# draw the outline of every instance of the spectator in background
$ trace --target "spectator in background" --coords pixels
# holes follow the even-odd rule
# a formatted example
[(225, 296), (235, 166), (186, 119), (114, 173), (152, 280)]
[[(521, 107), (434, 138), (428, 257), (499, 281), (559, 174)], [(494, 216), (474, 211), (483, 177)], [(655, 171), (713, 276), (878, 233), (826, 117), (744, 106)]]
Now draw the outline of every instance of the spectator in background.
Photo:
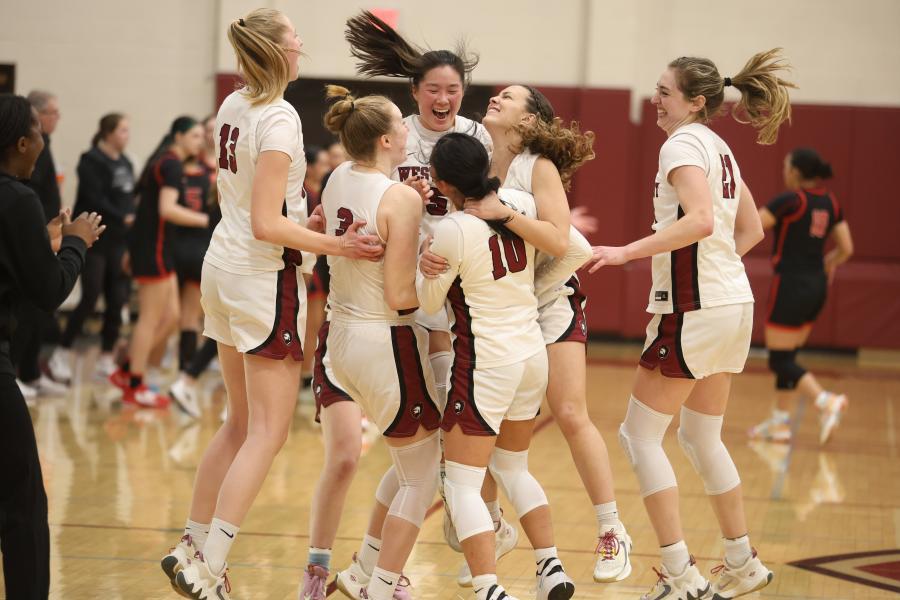
[(47, 599), (49, 591), (49, 531), (47, 519), (47, 500), (33, 427), (23, 396), (15, 382), (9, 347), (15, 328), (19, 305), (27, 301), (46, 311), (54, 310), (69, 294), (84, 262), (86, 248), (96, 241), (102, 230), (99, 214), (82, 215), (71, 223), (67, 213), (60, 213), (48, 224), (36, 193), (21, 182), (28, 179), (44, 146), (38, 114), (23, 97), (4, 93), (0, 98), (0, 525), (0, 546), (2, 550), (6, 598), (21, 600)]
[(69, 317), (59, 346), (52, 355), (48, 364), (51, 376), (58, 381), (69, 381), (72, 377), (72, 347), (77, 336), (81, 333), (85, 319), (95, 310), (98, 297), (103, 293), (105, 306), (101, 339), (101, 354), (97, 364), (97, 372), (105, 378), (117, 370), (113, 355), (114, 347), (119, 338), (122, 308), (127, 300), (129, 291), (129, 278), (123, 271), (123, 257), (127, 248), (126, 232), (134, 220), (135, 206), (134, 190), (135, 178), (132, 163), (124, 154), (130, 136), (129, 119), (121, 113), (110, 113), (101, 118), (90, 149), (81, 156), (78, 165), (78, 189), (74, 212), (96, 212), (103, 217), (107, 230), (103, 238), (88, 251), (81, 281), (81, 300)]
[(344, 148), (340, 142), (335, 140), (325, 146), (324, 148), (328, 155), (329, 165), (329, 172), (334, 170), (339, 165), (347, 160)]
[[(24, 396), (31, 399), (39, 395), (64, 395), (67, 391), (66, 381), (58, 382), (42, 374), (39, 364), (39, 357), (42, 343), (57, 328), (52, 315), (26, 302), (21, 305), (18, 317), (19, 324), (12, 346), (13, 361), (18, 370), (18, 384)], [(55, 165), (50, 148), (50, 136), (56, 129), (60, 116), (59, 104), (57, 97), (49, 92), (34, 90), (27, 97), (30, 104), (36, 109), (42, 128), (43, 149), (38, 157), (28, 185), (36, 192), (42, 206), (46, 222), (58, 215), (61, 208), (61, 200)]]

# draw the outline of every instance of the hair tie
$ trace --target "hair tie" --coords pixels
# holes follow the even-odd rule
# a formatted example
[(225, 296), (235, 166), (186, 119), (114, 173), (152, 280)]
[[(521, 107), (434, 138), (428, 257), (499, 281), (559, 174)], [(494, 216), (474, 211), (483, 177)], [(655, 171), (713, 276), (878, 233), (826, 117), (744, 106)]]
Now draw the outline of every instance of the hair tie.
[(243, 18), (239, 18), (238, 23), (241, 27), (246, 27), (245, 22)]
[(727, 87), (732, 86), (732, 81), (730, 77), (725, 77), (723, 81), (723, 87)]
[(347, 93), (349, 94), (345, 95), (344, 99), (350, 101), (351, 106), (350, 109), (352, 111), (354, 110), (355, 106), (354, 100), (351, 94)]

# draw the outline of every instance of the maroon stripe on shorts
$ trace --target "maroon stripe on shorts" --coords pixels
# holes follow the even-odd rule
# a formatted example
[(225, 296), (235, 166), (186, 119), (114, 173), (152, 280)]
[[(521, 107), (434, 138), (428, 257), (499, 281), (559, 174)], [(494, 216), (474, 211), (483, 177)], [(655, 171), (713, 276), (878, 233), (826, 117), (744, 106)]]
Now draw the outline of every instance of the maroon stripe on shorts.
[(320, 414), (322, 409), (341, 401), (352, 401), (351, 397), (333, 383), (327, 376), (323, 361), (327, 351), (327, 338), (330, 327), (330, 321), (326, 320), (319, 329), (316, 348), (312, 383), (316, 406), (316, 413), (315, 418), (316, 422), (320, 422)]
[(300, 304), (298, 291), (296, 266), (292, 264), (286, 264), (285, 268), (279, 271), (277, 276), (275, 317), (273, 327), (267, 339), (261, 344), (247, 353), (278, 360), (282, 360), (289, 355), (298, 362), (303, 360), (302, 344), (302, 336), (297, 330), (297, 318)]
[(580, 283), (576, 275), (574, 275), (564, 284), (574, 291), (568, 298), (573, 315), (571, 322), (565, 331), (554, 343), (573, 341), (575, 342), (586, 343), (587, 339), (586, 316), (584, 308), (586, 297), (580, 289)]
[(454, 321), (451, 330), (455, 337), (453, 344), (454, 356), (450, 380), (450, 388), (441, 426), (445, 431), (449, 431), (458, 423), (466, 435), (497, 435), (480, 414), (475, 403), (474, 384), (474, 373), (476, 365), (475, 340), (471, 327), (471, 315), (460, 280), (458, 276), (449, 289), (447, 297), (454, 315)]
[(652, 370), (659, 367), (663, 375), (667, 377), (694, 379), (693, 375), (687, 366), (682, 351), (681, 337), (684, 317), (684, 313), (661, 314), (657, 335), (653, 342), (649, 345), (640, 358), (640, 366)]
[(429, 394), (415, 334), (412, 325), (390, 326), (394, 359), (400, 390), (400, 407), (394, 420), (382, 434), (388, 437), (410, 437), (416, 434), (420, 425), (430, 432), (440, 427), (441, 414)]
[[(677, 312), (696, 310), (701, 308), (701, 301), (699, 287), (699, 278), (698, 261), (699, 241), (693, 244), (673, 251), (670, 254), (671, 280), (673, 299), (673, 310)], [(678, 212), (678, 219), (682, 218), (685, 214), (679, 205)]]

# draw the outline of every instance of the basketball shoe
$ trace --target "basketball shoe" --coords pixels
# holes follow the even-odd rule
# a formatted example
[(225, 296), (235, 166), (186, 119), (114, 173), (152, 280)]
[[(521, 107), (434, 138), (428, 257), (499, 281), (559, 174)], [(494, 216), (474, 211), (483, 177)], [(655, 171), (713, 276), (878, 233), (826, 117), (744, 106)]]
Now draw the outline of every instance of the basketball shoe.
[(625, 530), (624, 526), (620, 524), (618, 527), (611, 528), (600, 537), (595, 551), (597, 557), (593, 574), (594, 581), (600, 583), (608, 583), (623, 580), (631, 574), (632, 569), (631, 560), (632, 540)]
[(742, 566), (736, 568), (729, 565), (726, 561), (712, 570), (712, 574), (719, 576), (712, 585), (712, 600), (723, 600), (735, 598), (757, 591), (765, 587), (772, 581), (774, 575), (758, 558), (755, 548), (750, 556)]

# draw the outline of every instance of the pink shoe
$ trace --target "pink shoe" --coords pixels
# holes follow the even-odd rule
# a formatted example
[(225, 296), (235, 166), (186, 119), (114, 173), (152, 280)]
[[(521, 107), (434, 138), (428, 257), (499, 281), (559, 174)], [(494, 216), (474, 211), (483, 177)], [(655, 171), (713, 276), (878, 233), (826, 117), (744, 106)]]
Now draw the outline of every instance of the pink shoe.
[(306, 570), (304, 571), (299, 600), (326, 600), (326, 585), (329, 574), (329, 571), (319, 565), (308, 565)]

